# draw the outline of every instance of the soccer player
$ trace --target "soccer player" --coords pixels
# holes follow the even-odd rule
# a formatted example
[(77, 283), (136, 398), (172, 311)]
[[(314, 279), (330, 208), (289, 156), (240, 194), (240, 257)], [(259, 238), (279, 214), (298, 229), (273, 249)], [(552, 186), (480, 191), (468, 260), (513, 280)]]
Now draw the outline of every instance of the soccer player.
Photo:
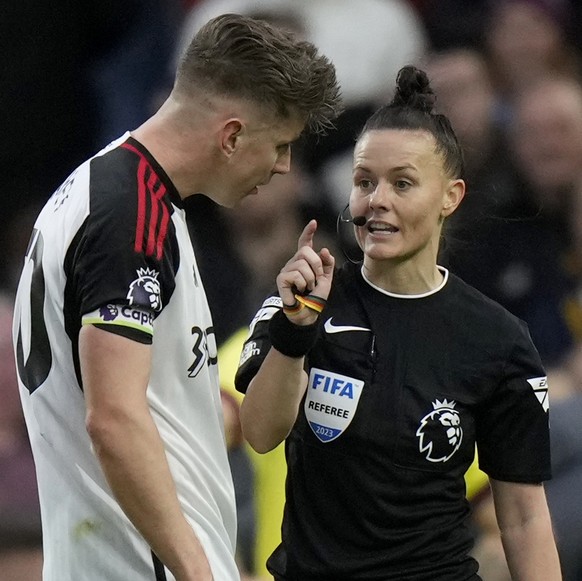
[(18, 290), (13, 334), (21, 395), (36, 464), (42, 515), (45, 581), (143, 581), (148, 580), (231, 581), (239, 578), (234, 558), (236, 520), (233, 488), (226, 453), (212, 322), (185, 220), (183, 199), (202, 192), (221, 205), (232, 206), (277, 175), (289, 172), (291, 145), (305, 129), (325, 130), (341, 109), (334, 67), (313, 45), (262, 22), (234, 15), (222, 15), (204, 25), (186, 50), (179, 65), (173, 90), (158, 112), (137, 129), (126, 134), (75, 170), (45, 205), (34, 226)]
[(282, 541), (267, 563), (277, 581), (413, 581), (478, 580), (478, 563), (469, 555), (473, 544), (463, 476), (472, 462), (477, 443), (481, 469), (489, 475), (507, 560), (515, 580), (560, 580), (559, 564), (542, 482), (550, 476), (547, 387), (545, 373), (525, 324), (436, 263), (443, 222), (460, 204), (465, 193), (461, 150), (447, 118), (433, 111), (434, 95), (425, 73), (411, 66), (400, 71), (393, 101), (370, 116), (356, 143), (349, 207), (357, 241), (364, 254), (363, 263), (349, 263), (336, 270), (333, 256), (325, 248), (316, 253), (312, 245), (317, 223), (311, 220), (299, 238), (298, 250), (277, 277), (278, 294), (267, 299), (253, 320), (237, 374), (237, 388), (246, 393), (241, 406), (242, 429), (251, 445), (259, 452), (269, 451), (285, 438), (288, 469)]

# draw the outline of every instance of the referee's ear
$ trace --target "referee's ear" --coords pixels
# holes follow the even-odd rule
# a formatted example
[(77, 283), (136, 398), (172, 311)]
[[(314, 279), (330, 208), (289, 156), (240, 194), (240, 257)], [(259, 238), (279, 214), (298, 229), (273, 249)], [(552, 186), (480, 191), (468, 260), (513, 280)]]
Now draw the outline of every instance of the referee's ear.
[(441, 217), (444, 218), (452, 214), (460, 204), (465, 195), (466, 188), (464, 180), (460, 179), (452, 180), (448, 183), (443, 199), (443, 206), (441, 210)]

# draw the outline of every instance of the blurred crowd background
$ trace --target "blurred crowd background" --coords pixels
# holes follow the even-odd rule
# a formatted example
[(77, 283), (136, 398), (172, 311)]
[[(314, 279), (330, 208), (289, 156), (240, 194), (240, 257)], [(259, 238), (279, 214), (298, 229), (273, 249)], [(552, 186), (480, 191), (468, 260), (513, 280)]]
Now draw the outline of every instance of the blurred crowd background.
[[(237, 397), (231, 387), (244, 330), (264, 296), (272, 290), (278, 271), (294, 251), (298, 234), (309, 218), (319, 219), (318, 245), (330, 247), (338, 262), (359, 257), (347, 224), (336, 223), (347, 203), (351, 185), (351, 155), (355, 137), (367, 116), (390, 98), (397, 70), (407, 63), (426, 69), (437, 93), (437, 108), (449, 116), (465, 150), (467, 197), (447, 225), (440, 263), (526, 321), (549, 374), (554, 479), (545, 484), (566, 581), (582, 581), (582, 244), (582, 3), (574, 0), (180, 0), (23, 0), (5, 3), (0, 26), (3, 90), (0, 94), (0, 174), (2, 178), (0, 222), (0, 581), (39, 581), (42, 556), (39, 512), (33, 465), (19, 403), (11, 343), (12, 300), (33, 221), (41, 205), (76, 166), (125, 131), (133, 129), (150, 116), (170, 90), (176, 62), (183, 47), (204, 22), (224, 11), (250, 14), (292, 29), (317, 44), (336, 65), (347, 108), (327, 137), (304, 137), (293, 151), (294, 167), (289, 176), (277, 176), (255, 196), (229, 211), (200, 196), (189, 198), (186, 209), (223, 356), (220, 362), (228, 437), (240, 509), (239, 562), (248, 578), (265, 579), (264, 556), (276, 543), (285, 467), (280, 456), (258, 460), (247, 449), (237, 426)], [(499, 546), (486, 479), (468, 484), (483, 581), (510, 579)]]

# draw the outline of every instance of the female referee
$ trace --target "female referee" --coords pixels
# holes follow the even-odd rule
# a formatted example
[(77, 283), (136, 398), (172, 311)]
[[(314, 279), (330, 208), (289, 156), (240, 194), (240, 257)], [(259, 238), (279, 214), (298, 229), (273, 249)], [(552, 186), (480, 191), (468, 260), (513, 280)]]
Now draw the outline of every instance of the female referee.
[(481, 469), (489, 475), (505, 552), (512, 577), (521, 581), (561, 579), (560, 568), (542, 482), (550, 477), (547, 383), (544, 370), (525, 324), (436, 263), (443, 222), (463, 200), (462, 153), (447, 117), (433, 112), (434, 96), (425, 72), (406, 66), (399, 72), (394, 100), (371, 116), (355, 144), (352, 188), (349, 203), (356, 239), (364, 254), (363, 262), (336, 268), (330, 251), (312, 249), (317, 223), (311, 220), (299, 238), (298, 250), (277, 276), (278, 294), (266, 299), (253, 321), (237, 374), (237, 389), (246, 393), (240, 414), (245, 435), (255, 451), (267, 452), (285, 439), (288, 471), (282, 541), (267, 564), (276, 581), (479, 580), (478, 563), (469, 555), (473, 544), (463, 477), (478, 446)]

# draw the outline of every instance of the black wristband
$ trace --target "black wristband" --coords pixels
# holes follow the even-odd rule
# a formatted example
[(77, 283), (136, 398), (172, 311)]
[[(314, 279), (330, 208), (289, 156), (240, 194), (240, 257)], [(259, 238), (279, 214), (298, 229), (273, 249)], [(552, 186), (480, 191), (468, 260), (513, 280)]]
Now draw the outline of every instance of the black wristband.
[(284, 355), (295, 358), (299, 358), (305, 356), (312, 348), (315, 344), (317, 340), (319, 332), (319, 318), (314, 324), (302, 326), (292, 323), (287, 317), (281, 309), (271, 319), (269, 325), (269, 334), (272, 347)]

